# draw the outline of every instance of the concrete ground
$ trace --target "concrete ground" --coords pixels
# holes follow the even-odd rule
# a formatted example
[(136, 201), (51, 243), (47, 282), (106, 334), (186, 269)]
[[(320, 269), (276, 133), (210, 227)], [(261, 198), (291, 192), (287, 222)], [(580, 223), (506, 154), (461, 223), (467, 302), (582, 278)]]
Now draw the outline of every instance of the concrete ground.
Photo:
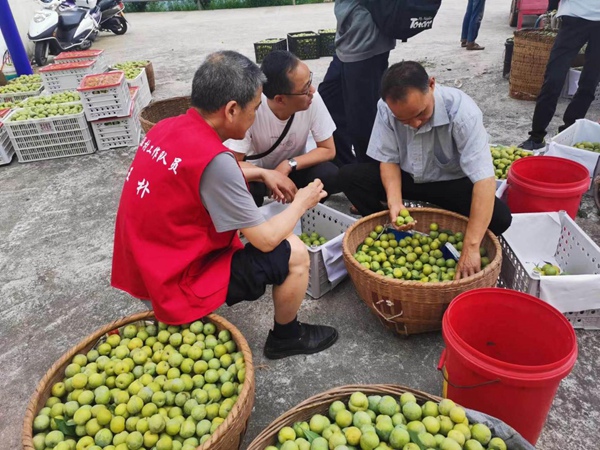
[[(0, 449), (20, 449), (20, 433), (26, 405), (40, 378), (65, 350), (97, 328), (113, 320), (144, 309), (140, 302), (109, 286), (114, 220), (124, 176), (134, 154), (134, 148), (80, 157), (0, 167), (0, 404)], [(336, 386), (353, 383), (399, 383), (434, 394), (441, 394), (441, 377), (436, 367), (444, 344), (440, 332), (402, 338), (383, 328), (360, 300), (352, 283), (347, 280), (320, 300), (306, 300), (299, 315), (302, 321), (326, 323), (338, 327), (341, 336), (334, 348), (321, 354), (270, 361), (262, 357), (262, 346), (272, 322), (272, 308), (269, 293), (259, 302), (218, 310), (241, 330), (253, 350), (256, 369), (256, 401), (243, 448), (272, 420), (307, 397)], [(104, 48), (110, 61), (152, 59), (158, 83), (154, 99), (188, 95), (194, 70), (208, 53), (220, 49), (235, 49), (253, 58), (253, 42), (291, 32), (335, 27), (332, 3), (304, 6), (193, 12), (129, 14), (130, 29), (124, 36), (102, 35), (93, 47)], [(507, 24), (510, 0), (488, 2), (479, 40), (487, 49), (482, 52), (467, 52), (459, 47), (460, 27), (466, 1), (445, 0), (433, 29), (394, 49), (389, 60), (414, 59), (424, 62), (429, 71), (442, 83), (459, 86), (476, 100), (484, 113), (486, 125), (494, 143), (516, 144), (527, 136), (534, 104), (508, 98), (508, 82), (501, 77), (505, 39), (513, 33)], [(570, 448), (593, 449), (600, 439), (600, 391), (598, 387), (600, 352), (600, 333), (578, 330), (579, 358), (573, 371), (561, 384), (537, 448), (551, 450)], [(591, 199), (586, 196), (578, 222), (596, 242), (600, 242), (599, 218)], [(325, 74), (330, 57), (308, 62), (318, 83)], [(567, 102), (561, 100), (550, 131), (554, 134)], [(339, 195), (330, 204), (345, 212), (349, 204)], [(600, 108), (591, 108), (587, 118), (599, 119)], [(481, 326), (488, 326), (494, 318), (480, 318)]]

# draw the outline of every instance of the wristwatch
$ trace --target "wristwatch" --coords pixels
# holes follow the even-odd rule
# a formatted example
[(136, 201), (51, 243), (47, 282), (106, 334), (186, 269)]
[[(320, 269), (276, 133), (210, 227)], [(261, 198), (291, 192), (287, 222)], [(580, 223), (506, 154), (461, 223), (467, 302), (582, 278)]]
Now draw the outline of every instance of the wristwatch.
[(289, 158), (288, 160), (288, 164), (289, 164), (291, 168), (291, 172), (295, 172), (297, 168), (297, 161), (293, 158)]

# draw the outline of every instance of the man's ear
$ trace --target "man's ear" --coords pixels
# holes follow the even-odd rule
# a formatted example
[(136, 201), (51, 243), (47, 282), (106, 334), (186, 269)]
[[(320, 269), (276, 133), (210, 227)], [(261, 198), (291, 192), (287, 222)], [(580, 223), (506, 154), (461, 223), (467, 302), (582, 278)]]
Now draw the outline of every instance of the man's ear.
[(274, 96), (273, 101), (277, 104), (283, 104), (285, 101), (285, 96), (280, 94), (278, 94)]
[(225, 118), (228, 123), (232, 123), (236, 117), (236, 114), (237, 116), (239, 110), (239, 106), (237, 102), (233, 100), (231, 100), (225, 105), (224, 110)]
[(433, 91), (435, 88), (435, 77), (430, 77), (429, 82), (429, 88)]

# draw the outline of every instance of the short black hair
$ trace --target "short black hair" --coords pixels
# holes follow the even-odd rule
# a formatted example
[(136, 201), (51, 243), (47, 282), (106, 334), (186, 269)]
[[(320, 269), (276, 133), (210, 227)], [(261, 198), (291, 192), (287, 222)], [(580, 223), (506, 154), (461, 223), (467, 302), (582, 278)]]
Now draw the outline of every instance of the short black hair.
[(195, 73), (192, 84), (191, 105), (209, 113), (215, 112), (230, 101), (234, 100), (243, 108), (255, 98), (257, 89), (265, 82), (265, 77), (258, 66), (245, 56), (233, 51), (219, 51), (209, 55)]
[(277, 95), (291, 93), (294, 87), (289, 78), (289, 73), (296, 69), (300, 61), (294, 54), (288, 51), (280, 50), (276, 50), (267, 54), (262, 62), (261, 69), (267, 79), (266, 83), (263, 86), (263, 92), (267, 98), (272, 99)]
[(385, 71), (382, 79), (381, 92), (381, 98), (385, 101), (389, 100), (396, 101), (401, 101), (405, 100), (408, 93), (411, 89), (417, 89), (424, 93), (428, 92), (429, 86), (429, 76), (422, 65), (414, 61), (404, 61), (392, 65)]

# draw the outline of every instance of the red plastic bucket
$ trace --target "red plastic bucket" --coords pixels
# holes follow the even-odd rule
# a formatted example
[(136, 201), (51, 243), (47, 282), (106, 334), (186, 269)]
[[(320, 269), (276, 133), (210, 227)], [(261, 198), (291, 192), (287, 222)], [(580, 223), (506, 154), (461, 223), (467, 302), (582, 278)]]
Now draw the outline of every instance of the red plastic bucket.
[(512, 164), (508, 173), (507, 182), (508, 186), (506, 194), (508, 205), (512, 213), (543, 212), (550, 212), (564, 210), (574, 219), (577, 213), (583, 194), (588, 190), (590, 183), (590, 175), (588, 169), (581, 164), (564, 158), (548, 156), (521, 158)]
[(442, 354), (438, 368), (444, 373), (444, 396), (465, 407), (477, 410), (496, 417), (511, 426), (535, 446), (561, 380), (571, 372), (577, 358), (577, 343), (575, 333), (571, 325), (561, 313), (550, 305), (528, 294), (506, 289), (488, 288), (472, 290), (459, 295), (451, 302), (443, 318), (442, 331), (446, 347)]

